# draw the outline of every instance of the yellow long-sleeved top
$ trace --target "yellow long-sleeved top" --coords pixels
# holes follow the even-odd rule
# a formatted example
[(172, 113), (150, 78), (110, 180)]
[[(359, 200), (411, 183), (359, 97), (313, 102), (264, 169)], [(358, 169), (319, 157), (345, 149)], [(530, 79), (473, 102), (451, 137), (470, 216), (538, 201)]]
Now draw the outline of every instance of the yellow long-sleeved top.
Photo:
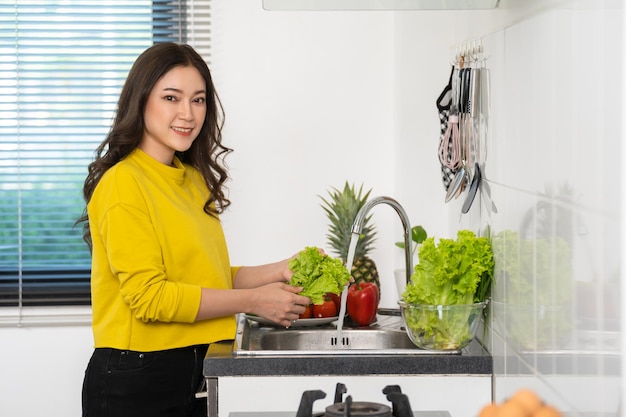
[(233, 338), (236, 324), (234, 316), (194, 322), (200, 303), (202, 287), (231, 289), (236, 268), (231, 267), (224, 235), (220, 221), (204, 212), (203, 207), (209, 192), (199, 172), (175, 158), (175, 168), (162, 164), (137, 148), (126, 158), (108, 170), (98, 184), (88, 205), (88, 214), (93, 244), (91, 285), (92, 290), (93, 329), (95, 346), (142, 351), (154, 351), (206, 343)]

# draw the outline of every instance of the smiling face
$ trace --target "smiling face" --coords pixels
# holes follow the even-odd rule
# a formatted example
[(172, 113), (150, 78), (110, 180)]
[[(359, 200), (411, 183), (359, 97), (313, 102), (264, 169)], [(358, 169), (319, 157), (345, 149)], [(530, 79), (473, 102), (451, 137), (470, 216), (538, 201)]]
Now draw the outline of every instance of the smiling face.
[(157, 160), (171, 166), (175, 151), (182, 152), (188, 150), (201, 130), (204, 122), (207, 109), (206, 104), (206, 83), (196, 68), (192, 66), (179, 66), (173, 68), (157, 81), (150, 93), (147, 100), (144, 115), (144, 121), (145, 127), (139, 148)]

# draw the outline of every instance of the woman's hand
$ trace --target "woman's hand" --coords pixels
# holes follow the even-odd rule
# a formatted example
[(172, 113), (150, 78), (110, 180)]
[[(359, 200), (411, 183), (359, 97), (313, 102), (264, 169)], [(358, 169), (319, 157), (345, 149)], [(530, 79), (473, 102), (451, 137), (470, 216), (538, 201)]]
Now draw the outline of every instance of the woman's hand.
[(254, 292), (256, 297), (252, 301), (251, 310), (249, 312), (272, 321), (278, 324), (286, 327), (290, 327), (293, 321), (297, 320), (304, 311), (306, 306), (310, 304), (311, 300), (307, 297), (297, 294), (302, 291), (302, 287), (295, 287), (285, 283), (277, 282), (258, 287)]

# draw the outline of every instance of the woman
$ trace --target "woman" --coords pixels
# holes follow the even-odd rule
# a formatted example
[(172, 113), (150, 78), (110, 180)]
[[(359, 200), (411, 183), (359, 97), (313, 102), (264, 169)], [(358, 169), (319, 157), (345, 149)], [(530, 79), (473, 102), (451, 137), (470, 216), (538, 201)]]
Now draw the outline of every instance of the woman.
[(286, 284), (291, 275), (287, 259), (271, 264), (253, 267), (231, 267), (219, 215), (230, 203), (224, 192), (224, 184), (228, 177), (223, 158), (232, 150), (221, 143), (222, 110), (207, 65), (190, 46), (168, 43), (154, 45), (139, 56), (129, 73), (119, 99), (116, 118), (106, 139), (98, 148), (84, 185), (86, 213), (79, 221), (84, 221), (84, 237), (92, 252), (92, 294), (94, 351), (86, 372), (83, 388), (83, 416), (206, 416), (206, 402), (193, 397), (202, 380), (202, 360), (210, 343), (233, 338), (236, 326), (234, 315), (239, 312), (253, 313), (288, 327), (311, 301), (297, 294), (303, 289)]

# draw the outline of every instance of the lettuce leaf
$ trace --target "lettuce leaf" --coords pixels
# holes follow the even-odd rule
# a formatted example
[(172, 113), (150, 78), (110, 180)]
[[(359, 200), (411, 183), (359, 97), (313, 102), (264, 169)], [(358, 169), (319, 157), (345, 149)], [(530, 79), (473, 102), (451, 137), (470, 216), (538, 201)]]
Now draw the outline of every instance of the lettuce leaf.
[(290, 281), (290, 285), (303, 287), (303, 291), (300, 294), (311, 298), (313, 304), (322, 304), (326, 293), (340, 294), (343, 290), (346, 283), (350, 281), (351, 275), (340, 259), (334, 258), (323, 254), (315, 247), (307, 247), (294, 258), (289, 261), (289, 268), (293, 273)]

